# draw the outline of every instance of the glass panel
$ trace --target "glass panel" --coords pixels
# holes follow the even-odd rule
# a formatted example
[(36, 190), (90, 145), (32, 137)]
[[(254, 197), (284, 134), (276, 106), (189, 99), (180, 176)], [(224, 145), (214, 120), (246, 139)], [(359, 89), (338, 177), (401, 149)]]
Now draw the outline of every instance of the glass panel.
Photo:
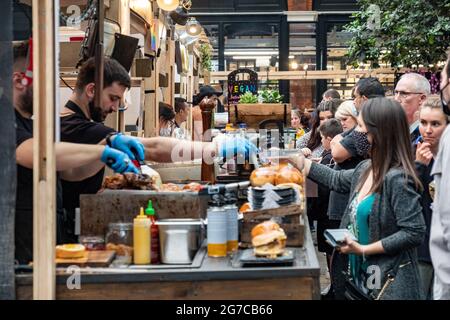
[[(270, 70), (277, 71), (279, 63), (278, 64), (279, 54), (278, 41), (279, 25), (276, 23), (234, 23), (224, 25), (225, 41), (225, 70), (229, 72), (233, 71), (239, 68), (248, 68), (258, 72), (269, 72)], [(263, 90), (268, 88), (278, 90), (278, 81), (267, 81), (259, 79), (259, 90)]]
[[(316, 24), (300, 23), (290, 24), (290, 46), (289, 65), (291, 71), (300, 70), (316, 70)], [(316, 84), (316, 80), (290, 80), (290, 101), (293, 107), (298, 107), (301, 109), (308, 109), (313, 108), (316, 104), (315, 98)]]
[(278, 46), (278, 36), (279, 28), (278, 24), (266, 23), (234, 23), (224, 25), (225, 41), (225, 63), (226, 71), (233, 71), (240, 67), (247, 67), (257, 71), (266, 71), (270, 68), (276, 68), (278, 65), (278, 57), (279, 53)]

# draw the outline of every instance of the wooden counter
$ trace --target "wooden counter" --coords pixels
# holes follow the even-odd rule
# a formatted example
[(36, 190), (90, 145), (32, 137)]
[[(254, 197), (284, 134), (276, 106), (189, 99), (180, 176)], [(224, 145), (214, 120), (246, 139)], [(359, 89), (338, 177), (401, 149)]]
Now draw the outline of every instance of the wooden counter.
[[(285, 267), (268, 267), (248, 268), (236, 267), (230, 258), (210, 258), (205, 254), (197, 265), (186, 267), (170, 268), (170, 266), (141, 270), (119, 269), (81, 269), (81, 290), (69, 290), (66, 284), (69, 276), (59, 273), (57, 280), (56, 295), (57, 299), (107, 299), (186, 300), (306, 300), (320, 299), (320, 269), (310, 233), (308, 228), (305, 233), (305, 247), (294, 249), (296, 258), (293, 266)], [(28, 274), (16, 275), (17, 299), (32, 299), (32, 276)]]

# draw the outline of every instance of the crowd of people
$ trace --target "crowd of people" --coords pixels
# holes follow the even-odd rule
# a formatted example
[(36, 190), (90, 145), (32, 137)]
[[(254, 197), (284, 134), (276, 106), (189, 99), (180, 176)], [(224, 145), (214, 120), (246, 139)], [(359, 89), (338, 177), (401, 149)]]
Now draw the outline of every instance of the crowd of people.
[[(293, 110), (291, 126), (297, 130), (296, 143), (297, 153), (289, 160), (307, 176), (307, 209), (311, 228), (317, 227), (318, 250), (326, 254), (332, 285), (327, 296), (336, 299), (353, 298), (384, 299), (450, 299), (450, 197), (446, 197), (445, 191), (450, 189), (450, 131), (447, 127), (450, 114), (449, 60), (442, 71), (440, 97), (432, 97), (429, 82), (423, 76), (413, 73), (405, 74), (397, 83), (392, 97), (386, 97), (385, 87), (374, 77), (360, 79), (354, 88), (352, 100), (343, 101), (337, 91), (332, 89), (325, 92), (322, 100), (312, 112)], [(131, 160), (165, 162), (172, 162), (172, 150), (182, 145), (181, 151), (193, 156), (207, 153), (212, 156), (231, 153), (248, 155), (258, 149), (248, 141), (237, 137), (230, 143), (217, 144), (175, 139), (186, 137), (181, 125), (188, 120), (188, 102), (183, 99), (176, 99), (174, 107), (161, 103), (159, 107), (160, 138), (132, 138), (102, 124), (107, 115), (117, 111), (126, 89), (130, 87), (130, 76), (116, 60), (105, 59), (103, 98), (103, 106), (94, 106), (95, 86), (95, 63), (91, 58), (80, 69), (74, 91), (61, 113), (61, 143), (56, 143), (58, 241), (64, 243), (76, 241), (74, 233), (75, 209), (79, 207), (79, 194), (96, 193), (101, 187), (106, 165), (118, 172), (139, 172)], [(23, 82), (27, 66), (28, 44), (14, 47), (13, 89), (17, 128), (16, 154), (17, 162), (17, 185), (15, 250), (18, 263), (26, 264), (32, 260), (32, 215), (33, 187), (31, 183), (33, 171), (33, 122), (32, 85)], [(195, 98), (193, 107), (194, 135), (202, 135), (202, 129), (195, 126), (195, 120), (201, 125), (200, 102), (205, 98), (217, 97), (223, 94), (206, 85)], [(344, 243), (334, 248), (329, 245), (324, 236), (325, 229), (347, 229), (355, 238), (347, 237)], [(379, 277), (372, 277), (375, 268)]]
[[(408, 73), (402, 76), (396, 84), (393, 96), (386, 97), (386, 90), (378, 79), (372, 77), (360, 79), (353, 90), (352, 100), (343, 101), (336, 90), (330, 89), (324, 95), (322, 101), (313, 112), (308, 128), (302, 128), (300, 120), (307, 112), (294, 110), (292, 114), (292, 127), (306, 132), (295, 142), (299, 152), (289, 160), (307, 176), (307, 208), (311, 228), (317, 228), (317, 238), (318, 250), (326, 254), (331, 280), (331, 288), (322, 296), (326, 299), (450, 299), (450, 201), (444, 192), (450, 189), (449, 174), (450, 130), (446, 129), (450, 118), (448, 103), (450, 99), (449, 75), (450, 59), (442, 71), (440, 97), (431, 96), (430, 82), (418, 73)], [(324, 229), (348, 229), (348, 235), (341, 245), (332, 247), (323, 236)]]

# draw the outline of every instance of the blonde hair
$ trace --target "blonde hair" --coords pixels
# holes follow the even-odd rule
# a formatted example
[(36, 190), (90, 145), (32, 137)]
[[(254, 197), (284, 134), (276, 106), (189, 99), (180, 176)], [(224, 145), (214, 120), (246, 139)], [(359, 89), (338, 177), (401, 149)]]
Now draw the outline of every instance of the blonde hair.
[(434, 96), (430, 97), (428, 97), (421, 106), (419, 110), (420, 113), (424, 108), (437, 109), (439, 109), (445, 117), (447, 124), (450, 123), (450, 116), (448, 116), (443, 112), (440, 97)]
[(356, 122), (357, 120), (357, 118), (356, 109), (354, 105), (352, 100), (348, 100), (346, 101), (345, 101), (339, 106), (335, 115), (335, 118), (339, 119), (339, 120), (344, 117), (352, 117)]

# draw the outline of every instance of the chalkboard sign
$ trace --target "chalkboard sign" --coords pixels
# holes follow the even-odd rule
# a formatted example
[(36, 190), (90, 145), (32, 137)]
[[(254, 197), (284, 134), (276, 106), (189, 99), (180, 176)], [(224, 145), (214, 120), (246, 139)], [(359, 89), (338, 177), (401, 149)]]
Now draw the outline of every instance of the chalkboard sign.
[[(240, 101), (240, 96), (244, 94), (249, 91), (256, 95), (258, 94), (258, 77), (257, 73), (250, 69), (239, 69), (232, 72), (228, 75), (228, 100), (230, 104), (236, 104)], [(249, 80), (239, 80), (241, 81), (236, 80), (236, 74), (249, 74)]]

